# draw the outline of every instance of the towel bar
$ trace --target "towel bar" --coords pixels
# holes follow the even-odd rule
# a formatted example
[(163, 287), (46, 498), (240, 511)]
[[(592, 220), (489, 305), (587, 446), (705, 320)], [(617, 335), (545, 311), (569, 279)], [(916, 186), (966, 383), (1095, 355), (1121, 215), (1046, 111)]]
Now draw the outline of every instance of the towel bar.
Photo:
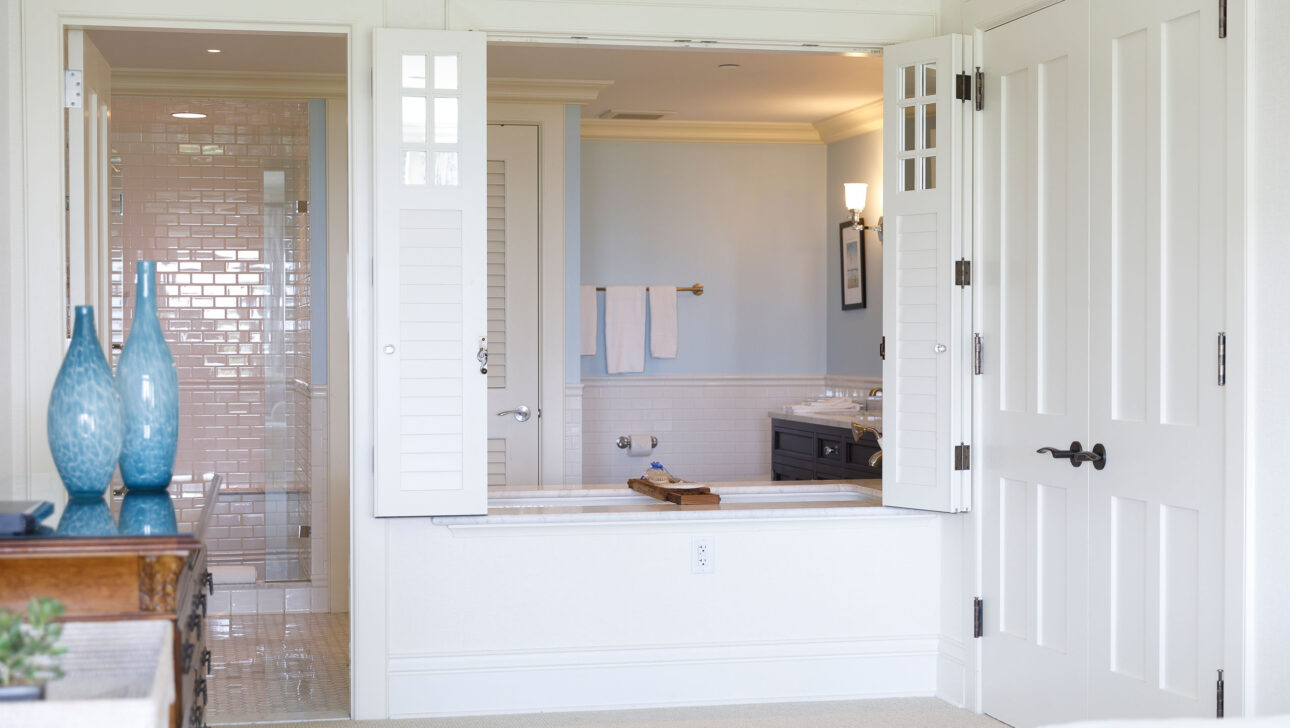
[[(704, 292), (704, 286), (700, 283), (696, 283), (689, 287), (677, 287), (678, 292), (691, 292), (696, 296), (701, 296)], [(596, 288), (597, 291), (606, 291), (605, 287), (601, 286)]]

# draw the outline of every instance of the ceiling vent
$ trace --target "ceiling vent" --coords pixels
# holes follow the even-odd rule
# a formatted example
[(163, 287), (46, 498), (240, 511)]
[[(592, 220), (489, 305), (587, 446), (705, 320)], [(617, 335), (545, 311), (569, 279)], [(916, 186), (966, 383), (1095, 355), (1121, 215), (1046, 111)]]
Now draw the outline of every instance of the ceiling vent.
[(677, 113), (673, 111), (654, 111), (632, 110), (622, 110), (610, 109), (600, 113), (599, 118), (604, 119), (639, 120), (658, 120), (665, 116)]

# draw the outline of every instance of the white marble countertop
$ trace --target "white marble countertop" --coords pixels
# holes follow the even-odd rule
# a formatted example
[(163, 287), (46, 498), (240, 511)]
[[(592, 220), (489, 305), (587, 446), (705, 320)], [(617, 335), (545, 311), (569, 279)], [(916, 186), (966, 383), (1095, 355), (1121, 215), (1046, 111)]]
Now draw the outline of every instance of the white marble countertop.
[(882, 419), (880, 415), (872, 416), (864, 411), (842, 414), (834, 414), (814, 413), (810, 414), (790, 413), (771, 409), (768, 413), (770, 418), (823, 426), (839, 427), (849, 430), (853, 422), (871, 426), (881, 431), (882, 427)]
[[(927, 512), (881, 506), (881, 479), (828, 481), (740, 481), (709, 484), (713, 491), (724, 496), (738, 496), (740, 501), (706, 505), (682, 506), (654, 500), (630, 490), (626, 485), (607, 485), (591, 484), (557, 489), (514, 486), (491, 488), (488, 515), (433, 517), (432, 523), (450, 526), (561, 524), (583, 524), (617, 522), (651, 522), (684, 520), (783, 519), (858, 517), (926, 516)], [(765, 493), (778, 499), (770, 502), (757, 502), (743, 499)], [(783, 500), (794, 494), (803, 494), (803, 501)], [(624, 503), (612, 503), (620, 497)], [(534, 500), (546, 501), (538, 505)]]

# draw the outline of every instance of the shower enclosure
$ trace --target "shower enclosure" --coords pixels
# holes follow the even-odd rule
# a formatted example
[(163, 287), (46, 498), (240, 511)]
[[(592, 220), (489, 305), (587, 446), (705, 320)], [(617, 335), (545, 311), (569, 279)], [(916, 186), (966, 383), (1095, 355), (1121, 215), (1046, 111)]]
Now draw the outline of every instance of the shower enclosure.
[[(224, 486), (207, 542), (213, 564), (254, 566), (257, 586), (275, 582), (308, 582), (312, 577), (311, 486), (327, 481), (316, 472), (325, 438), (313, 405), (318, 366), (312, 355), (313, 306), (325, 311), (325, 301), (316, 300), (311, 272), (310, 198), (311, 132), (311, 101), (156, 98), (116, 96), (112, 105), (111, 346), (114, 364), (126, 337), (133, 307), (135, 259), (158, 260), (158, 314), (179, 370), (181, 394), (179, 444), (172, 495), (197, 498), (212, 473), (224, 475)], [(175, 118), (176, 113), (205, 115), (200, 118)], [(180, 517), (190, 510), (180, 502)]]

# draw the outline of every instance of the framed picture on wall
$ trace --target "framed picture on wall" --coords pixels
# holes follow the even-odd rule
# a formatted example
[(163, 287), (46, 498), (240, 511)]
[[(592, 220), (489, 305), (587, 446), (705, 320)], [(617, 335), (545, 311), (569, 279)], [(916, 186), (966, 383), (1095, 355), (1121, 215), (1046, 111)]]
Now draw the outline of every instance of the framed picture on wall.
[(841, 265), (841, 308), (846, 310), (866, 307), (866, 277), (864, 231), (853, 226), (850, 220), (839, 225), (839, 250)]

